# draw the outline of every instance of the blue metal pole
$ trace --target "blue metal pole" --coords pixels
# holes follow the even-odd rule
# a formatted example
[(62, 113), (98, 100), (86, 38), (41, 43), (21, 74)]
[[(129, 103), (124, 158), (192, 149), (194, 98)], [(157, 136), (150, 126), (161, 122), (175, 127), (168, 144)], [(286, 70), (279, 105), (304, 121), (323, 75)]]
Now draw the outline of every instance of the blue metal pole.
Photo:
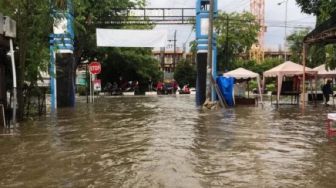
[[(217, 48), (215, 44), (214, 44), (213, 48), (213, 52), (212, 67), (212, 75), (214, 80), (216, 81), (217, 75)], [(212, 101), (216, 101), (217, 99), (216, 91), (215, 90), (214, 85), (212, 85), (212, 89), (211, 96)]]
[[(49, 1), (51, 6), (52, 12), (51, 16), (55, 19), (57, 19), (56, 15), (63, 16), (65, 17), (67, 21), (67, 25), (65, 33), (54, 33), (50, 35), (50, 79), (51, 101), (51, 109), (52, 111), (56, 111), (57, 107), (57, 84), (56, 57), (56, 53), (64, 53), (64, 51), (66, 51), (65, 53), (73, 52), (73, 41), (74, 37), (73, 20), (74, 20), (73, 11), (72, 0), (67, 0), (67, 10), (64, 14), (64, 12), (58, 12), (55, 8), (53, 4)], [(75, 96), (73, 91), (73, 96), (70, 97), (74, 100)]]
[[(217, 79), (217, 36), (215, 32), (213, 34), (214, 38), (212, 42), (213, 44), (213, 51), (212, 68), (212, 76), (216, 83)], [(213, 1), (214, 5), (214, 9), (212, 13), (214, 17), (217, 17), (218, 15), (218, 1), (216, 0)], [(212, 101), (217, 101), (218, 99), (214, 86), (212, 88)]]
[(57, 99), (56, 78), (56, 74), (55, 57), (55, 52), (51, 43), (50, 46), (50, 81), (51, 99), (51, 110), (54, 111), (56, 110), (57, 106)]

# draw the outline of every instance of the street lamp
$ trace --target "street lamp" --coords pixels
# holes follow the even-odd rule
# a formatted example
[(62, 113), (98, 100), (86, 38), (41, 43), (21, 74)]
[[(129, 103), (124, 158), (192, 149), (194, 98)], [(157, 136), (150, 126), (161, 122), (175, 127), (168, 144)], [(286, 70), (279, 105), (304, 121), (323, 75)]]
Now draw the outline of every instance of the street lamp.
[(278, 5), (283, 5), (281, 4), (285, 3), (285, 34), (284, 49), (285, 61), (287, 61), (287, 48), (286, 50), (287, 46), (287, 20), (288, 4), (288, 0), (284, 0), (286, 1), (279, 2)]

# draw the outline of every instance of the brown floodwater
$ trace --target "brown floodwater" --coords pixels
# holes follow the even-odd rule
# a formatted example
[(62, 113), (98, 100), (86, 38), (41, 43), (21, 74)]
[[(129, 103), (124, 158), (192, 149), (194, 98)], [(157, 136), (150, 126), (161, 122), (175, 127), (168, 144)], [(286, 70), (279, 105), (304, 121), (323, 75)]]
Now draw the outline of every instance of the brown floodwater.
[(93, 105), (87, 105), (84, 99), (80, 99), (75, 109), (59, 109), (57, 114), (25, 122), (15, 130), (8, 131), (1, 129), (0, 142), (0, 187), (131, 187), (259, 187), (304, 187), (321, 188), (336, 187), (336, 139), (327, 139), (324, 126), (326, 114), (336, 110), (332, 107), (318, 106), (308, 106), (304, 115), (298, 106), (288, 105), (276, 109), (268, 103), (263, 107), (240, 107), (215, 111), (202, 111), (195, 107), (195, 96), (155, 96), (153, 97), (120, 97), (100, 99)]

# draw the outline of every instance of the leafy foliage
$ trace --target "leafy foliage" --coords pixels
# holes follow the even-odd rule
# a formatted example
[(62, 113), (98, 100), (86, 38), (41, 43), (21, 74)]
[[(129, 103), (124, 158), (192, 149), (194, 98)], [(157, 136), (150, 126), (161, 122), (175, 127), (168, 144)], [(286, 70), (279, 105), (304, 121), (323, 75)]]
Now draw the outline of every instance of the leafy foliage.
[(325, 56), (326, 67), (333, 70), (336, 68), (336, 45), (334, 44), (330, 44), (325, 46), (326, 58)]
[(252, 71), (260, 74), (260, 75), (264, 72), (282, 63), (283, 61), (282, 59), (274, 58), (266, 58), (263, 63), (257, 63), (253, 60), (240, 60), (242, 59), (237, 60), (234, 62), (231, 70), (241, 67)]
[(174, 78), (178, 83), (181, 86), (188, 84), (190, 85), (188, 86), (195, 87), (196, 83), (196, 67), (190, 63), (190, 62), (185, 59), (182, 59), (177, 65), (174, 74)]
[(146, 2), (145, 0), (120, 0), (116, 1), (104, 0), (99, 1), (77, 0), (73, 0), (75, 13), (75, 57), (77, 65), (83, 59), (91, 60), (96, 59), (103, 62), (103, 71), (101, 75), (103, 83), (117, 81), (119, 77), (121, 77), (126, 80), (136, 80), (140, 82), (140, 87), (145, 85), (151, 78), (154, 81), (158, 80), (162, 73), (160, 72), (158, 64), (155, 59), (152, 58), (150, 49), (132, 48), (96, 48), (96, 28), (102, 27), (107, 28), (122, 29), (149, 29), (153, 27), (150, 25), (135, 26), (109, 25), (101, 24), (101, 20), (106, 20), (114, 18), (123, 19), (127, 19), (126, 12), (121, 10), (116, 14), (112, 14), (111, 10), (116, 8), (120, 9), (124, 9), (144, 6)]
[(151, 80), (155, 83), (162, 78), (162, 73), (159, 68), (159, 64), (156, 59), (151, 56), (151, 51), (147, 49), (139, 48), (132, 49), (128, 48), (123, 49), (119, 48), (114, 48), (107, 53), (102, 65), (102, 72), (99, 76), (103, 81), (103, 85), (109, 82), (112, 83), (117, 82), (120, 77), (127, 81), (139, 81), (140, 89), (143, 89), (147, 87), (147, 83)]
[(309, 31), (306, 29), (302, 30), (298, 30), (293, 33), (287, 37), (287, 41), (289, 45), (289, 48), (292, 54), (291, 59), (291, 61), (298, 63), (302, 62), (302, 57), (303, 41), (304, 37), (308, 34)]
[[(320, 25), (322, 23), (331, 17), (331, 14), (335, 13), (336, 9), (336, 0), (296, 0), (296, 1), (301, 8), (304, 13), (311, 14), (315, 15), (317, 17), (316, 22), (316, 26)], [(331, 61), (331, 59), (330, 58), (328, 59), (327, 55), (329, 55), (329, 57), (335, 57), (336, 55), (335, 50), (332, 50), (325, 48), (324, 44), (316, 44), (311, 47), (309, 51), (311, 55), (311, 60), (310, 65), (313, 66), (319, 65), (327, 62), (327, 66), (334, 67), (336, 67), (336, 61)], [(329, 50), (329, 52), (326, 51)]]
[[(49, 59), (49, 34), (52, 33), (53, 20), (51, 16), (51, 10), (54, 6), (58, 11), (66, 10), (68, 0), (53, 0), (49, 1), (45, 0), (1, 0), (0, 7), (1, 12), (17, 21), (17, 38), (14, 45), (18, 47), (16, 53), (18, 61), (17, 62), (19, 107), (19, 118), (23, 116), (24, 103), (23, 98), (23, 88), (25, 81), (31, 82), (31, 87), (35, 87), (41, 71), (47, 71)], [(156, 78), (159, 73), (155, 72), (157, 68), (154, 60), (149, 57), (148, 50), (142, 50), (147, 52), (138, 54), (139, 49), (128, 49), (124, 52), (121, 52), (125, 49), (108, 49), (104, 48), (98, 49), (96, 43), (95, 31), (97, 27), (101, 27), (99, 20), (108, 17), (116, 17), (122, 19), (127, 19), (126, 13), (121, 11), (116, 14), (112, 14), (110, 10), (113, 8), (120, 8), (122, 9), (134, 7), (141, 7), (145, 5), (146, 0), (117, 0), (119, 1), (103, 0), (96, 1), (90, 0), (72, 0), (74, 10), (75, 44), (74, 56), (77, 64), (86, 59), (91, 60), (95, 58), (102, 60), (108, 55), (117, 51), (121, 58), (119, 63), (132, 60), (137, 65), (130, 65), (131, 68), (135, 67), (135, 75), (141, 79), (147, 79), (150, 77)], [(111, 26), (108, 28), (120, 28), (123, 26)], [(151, 26), (143, 26), (142, 28), (148, 28)]]
[(336, 1), (334, 0), (296, 0), (297, 4), (301, 7), (302, 11), (303, 12), (309, 14), (313, 14), (317, 16), (317, 25), (329, 18), (331, 13), (336, 10)]
[[(132, 8), (137, 7), (141, 7), (145, 5), (145, 0), (120, 0), (116, 1), (106, 0), (95, 1), (87, 0), (73, 0), (74, 13), (75, 17), (74, 23), (75, 31), (75, 52), (76, 64), (80, 63), (81, 59), (91, 59), (95, 58), (102, 59), (105, 55), (107, 49), (100, 49), (96, 47), (96, 28), (106, 27), (111, 28), (119, 29), (123, 27), (122, 25), (112, 25), (106, 26), (105, 24), (101, 24), (101, 20), (107, 20), (111, 18), (115, 17), (119, 19), (127, 19), (126, 12), (121, 10), (122, 9)], [(116, 15), (110, 11), (115, 8), (121, 9)], [(68, 0), (59, 0), (59, 2), (63, 2)]]
[(17, 54), (16, 54), (19, 59), (18, 68), (19, 72), (18, 73), (19, 76), (24, 76), (24, 80), (31, 82), (36, 82), (39, 74), (41, 70), (46, 71), (48, 63), (49, 57), (49, 44), (48, 35), (51, 31), (51, 25), (52, 21), (50, 17), (49, 7), (47, 3), (43, 0), (30, 1), (26, 0), (4, 0), (0, 2), (0, 8), (4, 14), (9, 16), (17, 22), (17, 38), (15, 41), (18, 48)]
[(51, 31), (52, 21), (50, 17), (49, 4), (44, 0), (37, 0), (33, 1), (27, 0), (2, 0), (0, 3), (0, 9), (5, 15), (9, 16), (16, 21), (17, 33), (17, 37), (15, 40), (16, 52), (16, 59), (18, 83), (18, 102), (19, 106), (18, 115), (19, 120), (23, 118), (24, 110), (24, 96), (23, 98), (24, 81), (28, 81), (30, 84), (30, 88), (34, 86), (40, 76), (40, 71), (46, 71), (49, 58), (49, 42), (48, 35)]
[(218, 58), (219, 70), (230, 69), (232, 68), (232, 63), (231, 61), (235, 59), (239, 54), (248, 52), (253, 43), (257, 42), (257, 35), (259, 30), (259, 26), (254, 17), (251, 13), (246, 12), (240, 13), (225, 13), (221, 12), (215, 22), (216, 32), (218, 36), (217, 38), (218, 44)]

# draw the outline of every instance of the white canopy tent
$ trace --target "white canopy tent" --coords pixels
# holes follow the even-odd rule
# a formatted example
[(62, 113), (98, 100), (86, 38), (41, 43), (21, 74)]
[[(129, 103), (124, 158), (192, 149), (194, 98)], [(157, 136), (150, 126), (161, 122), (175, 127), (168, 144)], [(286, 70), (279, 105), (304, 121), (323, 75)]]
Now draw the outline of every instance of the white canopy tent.
[(317, 76), (320, 78), (336, 78), (336, 69), (332, 70), (326, 70), (326, 68), (325, 64), (323, 64), (319, 66), (314, 68), (313, 70), (317, 71)]
[[(282, 86), (283, 77), (286, 76), (291, 77), (296, 76), (303, 75), (303, 71), (304, 69), (302, 65), (294, 63), (290, 61), (287, 61), (263, 73), (264, 79), (264, 83), (266, 77), (277, 77), (277, 86), (278, 84), (277, 93), (277, 101), (281, 100), (280, 99), (280, 95)], [(307, 67), (305, 67), (305, 72), (306, 74), (314, 76), (316, 79), (317, 71)]]
[(228, 77), (232, 77), (238, 79), (255, 79), (257, 80), (259, 93), (260, 98), (261, 102), (263, 101), (262, 98), (260, 82), (260, 78), (259, 74), (243, 68), (237, 68), (237, 69), (224, 73), (223, 76)]

